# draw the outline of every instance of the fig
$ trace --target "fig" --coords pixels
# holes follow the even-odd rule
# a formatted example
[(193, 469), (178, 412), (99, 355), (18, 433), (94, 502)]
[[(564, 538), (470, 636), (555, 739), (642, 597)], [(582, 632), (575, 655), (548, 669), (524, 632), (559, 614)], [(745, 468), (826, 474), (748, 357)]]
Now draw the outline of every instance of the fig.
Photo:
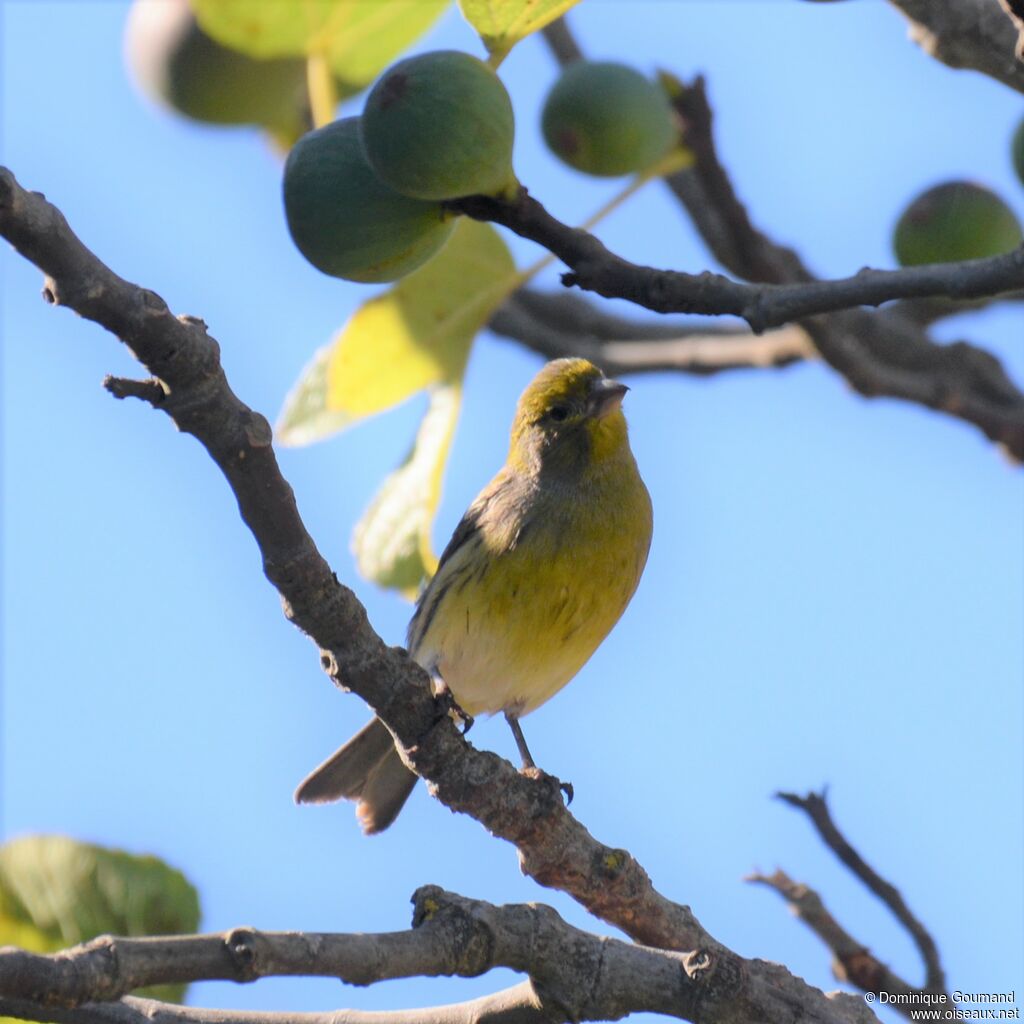
[(446, 200), (474, 194), (500, 195), (516, 185), (511, 163), (515, 121), (509, 94), (493, 70), (475, 57), (458, 51), (435, 51), (398, 61), (381, 76), (367, 97), (362, 122), (362, 137), (370, 164), (383, 181), (402, 194), (424, 200)]
[(305, 62), (301, 59), (256, 59), (221, 45), (202, 31), (186, 0), (135, 0), (128, 17), (125, 34), (125, 58), (139, 87), (151, 99), (194, 120), (217, 124), (257, 124), (285, 133), (298, 127), (304, 118), (307, 126)]
[(1023, 184), (1024, 182), (1024, 120), (1022, 120), (1013, 137), (1012, 144), (1012, 158), (1014, 167), (1018, 177)]
[(394, 281), (422, 265), (444, 245), (454, 227), (455, 217), (445, 212), (439, 203), (417, 200), (397, 193), (378, 179), (367, 161), (360, 135), (359, 118), (351, 117), (333, 122), (302, 137), (291, 150), (284, 167), (283, 192), (286, 217), (292, 238), (306, 259), (325, 274), (363, 283)]
[(575, 169), (597, 176), (616, 176), (640, 171), (665, 154), (675, 140), (677, 135), (670, 103), (663, 90), (636, 70), (620, 63), (577, 61), (566, 68), (549, 93), (542, 112), (542, 131), (548, 147), (564, 162)]
[(1020, 244), (1023, 238), (1021, 227), (1014, 213), (997, 194), (972, 182), (954, 181), (935, 186), (918, 196), (902, 214), (894, 230), (893, 247), (898, 262), (905, 266), (976, 259), (1005, 253)]

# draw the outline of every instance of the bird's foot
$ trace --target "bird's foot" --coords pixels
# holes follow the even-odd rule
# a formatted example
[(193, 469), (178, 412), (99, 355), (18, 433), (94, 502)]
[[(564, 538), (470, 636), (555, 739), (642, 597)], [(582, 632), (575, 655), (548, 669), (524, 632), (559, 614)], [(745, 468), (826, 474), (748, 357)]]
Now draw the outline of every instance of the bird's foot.
[(520, 768), (520, 774), (526, 777), (547, 783), (564, 794), (566, 807), (570, 805), (574, 797), (574, 788), (572, 783), (560, 779), (533, 765), (525, 765)]
[(449, 716), (463, 723), (463, 735), (467, 734), (475, 721), (474, 717), (465, 712), (457, 702), (448, 687), (442, 684), (438, 687), (435, 698), (441, 711), (442, 716)]

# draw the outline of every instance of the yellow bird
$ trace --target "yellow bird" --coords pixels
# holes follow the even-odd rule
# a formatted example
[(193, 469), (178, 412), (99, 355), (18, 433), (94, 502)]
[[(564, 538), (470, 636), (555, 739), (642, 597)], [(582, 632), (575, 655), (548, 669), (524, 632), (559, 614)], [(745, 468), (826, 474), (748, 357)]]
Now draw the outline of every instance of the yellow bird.
[[(534, 766), (518, 720), (548, 700), (576, 675), (625, 611), (646, 564), (652, 531), (652, 504), (631, 452), (621, 403), (627, 389), (584, 359), (561, 359), (546, 364), (519, 398), (506, 464), (469, 507), (443, 553), (436, 573), (422, 592), (408, 629), (407, 649), (468, 716), (502, 711), (514, 734), (525, 768)], [(364, 832), (378, 833), (392, 824), (418, 778), (403, 763), (385, 726), (375, 718), (301, 783), (294, 797), (303, 804), (353, 798)]]

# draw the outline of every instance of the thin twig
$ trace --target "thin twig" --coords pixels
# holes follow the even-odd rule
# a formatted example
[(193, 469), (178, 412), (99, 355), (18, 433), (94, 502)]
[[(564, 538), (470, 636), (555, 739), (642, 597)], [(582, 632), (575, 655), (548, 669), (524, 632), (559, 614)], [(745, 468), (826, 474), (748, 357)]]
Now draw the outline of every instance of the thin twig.
[(570, 293), (550, 295), (520, 292), (509, 299), (492, 317), (489, 326), (493, 332), (515, 340), (546, 357), (577, 356), (587, 358), (612, 375), (618, 375), (671, 370), (691, 375), (706, 376), (732, 370), (788, 366), (795, 362), (817, 358), (817, 351), (804, 330), (794, 324), (758, 336), (743, 328), (702, 328), (651, 321), (643, 323), (602, 313), (585, 300)]
[(110, 394), (119, 399), (125, 399), (130, 397), (145, 401), (152, 405), (156, 406), (162, 403), (166, 397), (166, 393), (160, 381), (154, 378), (150, 378), (146, 380), (137, 380), (109, 375), (103, 379), (103, 386)]
[(451, 208), (478, 220), (496, 223), (547, 248), (571, 269), (562, 278), (563, 283), (607, 297), (624, 299), (656, 312), (739, 316), (756, 332), (819, 314), (865, 306), (877, 306), (894, 299), (943, 295), (966, 299), (1024, 289), (1024, 244), (1004, 255), (983, 259), (889, 270), (863, 269), (851, 277), (789, 284), (745, 284), (711, 272), (695, 274), (636, 265), (611, 252), (593, 235), (560, 222), (523, 189), (514, 201), (476, 195), (448, 203)]
[[(747, 876), (746, 881), (765, 886), (782, 895), (793, 913), (817, 935), (833, 955), (833, 973), (837, 979), (852, 984), (864, 992), (895, 997), (890, 1004), (910, 1019), (920, 1019), (921, 1010), (930, 1008), (943, 993), (927, 992), (910, 985), (874, 956), (869, 949), (858, 942), (842, 928), (825, 906), (819, 894), (805, 884), (794, 882), (783, 870), (777, 870), (771, 875), (756, 873)], [(951, 999), (946, 995), (947, 1004), (952, 1005)]]
[(70, 1009), (0, 997), (0, 1015), (53, 1024), (563, 1024), (567, 1019), (565, 1013), (557, 1008), (539, 1006), (529, 981), (505, 990), (465, 1002), (440, 1006), (393, 1011), (336, 1010), (320, 1012), (226, 1010), (174, 1005), (156, 1000), (127, 996), (116, 1002), (92, 1003)]
[(808, 793), (805, 797), (792, 793), (778, 792), (776, 796), (790, 805), (804, 811), (822, 840), (848, 869), (878, 898), (885, 904), (912, 938), (923, 960), (926, 974), (924, 990), (941, 993), (945, 990), (946, 980), (937, 945), (930, 933), (909, 909), (899, 891), (875, 871), (852, 846), (835, 824), (831, 816), (824, 793)]

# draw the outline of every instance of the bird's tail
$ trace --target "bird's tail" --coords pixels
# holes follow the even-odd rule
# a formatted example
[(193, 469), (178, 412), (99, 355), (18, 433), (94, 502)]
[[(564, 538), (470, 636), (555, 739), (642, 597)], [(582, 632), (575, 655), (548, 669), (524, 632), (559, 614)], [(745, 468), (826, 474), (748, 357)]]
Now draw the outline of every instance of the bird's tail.
[(297, 803), (323, 803), (345, 798), (357, 801), (357, 815), (364, 832), (368, 834), (381, 832), (393, 822), (412, 791), (417, 778), (400, 759), (391, 735), (379, 719), (374, 718), (343, 746), (310, 773), (300, 784), (295, 793)]

